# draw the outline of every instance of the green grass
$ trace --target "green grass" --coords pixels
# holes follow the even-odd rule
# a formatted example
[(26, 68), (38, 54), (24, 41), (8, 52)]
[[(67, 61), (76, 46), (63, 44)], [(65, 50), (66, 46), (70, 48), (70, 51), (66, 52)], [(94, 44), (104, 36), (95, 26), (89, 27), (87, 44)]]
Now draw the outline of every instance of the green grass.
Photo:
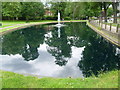
[[(1, 28), (14, 25), (19, 24), (26, 24), (26, 21), (13, 21), (6, 20), (2, 21), (2, 26), (0, 26)], [(52, 22), (54, 20), (37, 20), (35, 21), (29, 21), (27, 24), (35, 23), (40, 22)]]
[[(2, 21), (2, 26), (0, 26), (1, 27), (5, 27), (17, 24), (25, 24), (27, 22), (25, 21), (13, 21), (5, 20), (7, 21)], [(30, 21), (27, 23), (31, 23), (42, 22), (54, 22), (56, 20), (36, 20), (34, 21)], [(77, 21), (86, 22), (86, 20), (69, 20), (70, 21)], [(64, 20), (67, 21), (68, 21), (68, 20)]]
[(101, 74), (97, 77), (93, 76), (88, 78), (81, 79), (83, 78), (40, 78), (29, 76), (25, 76), (11, 72), (5, 71), (0, 71), (1, 74), (2, 72), (2, 84), (3, 88), (118, 88), (118, 72), (116, 69), (115, 71), (111, 71), (106, 73)]
[[(29, 21), (27, 24), (26, 21), (2, 21), (2, 26), (0, 26), (0, 28), (4, 28), (1, 30), (0, 31), (1, 32), (8, 31), (8, 30), (20, 27), (33, 24), (37, 23), (48, 22), (56, 22), (52, 20), (46, 20), (40, 21), (41, 20), (37, 21)], [(11, 26), (13, 27), (8, 27)], [(19, 24), (21, 25), (18, 25)], [(6, 28), (7, 27), (9, 28)]]
[[(28, 26), (33, 24), (47, 22), (57, 22), (54, 20), (43, 20), (29, 21), (27, 24), (26, 21), (11, 21), (5, 20), (7, 21), (2, 21), (2, 26), (0, 26), (0, 28), (4, 28), (1, 30), (0, 31), (1, 32), (8, 31), (8, 30), (20, 27), (25, 26), (27, 26), (28, 24)], [(86, 20), (64, 20), (67, 21), (75, 21), (86, 22)], [(21, 25), (18, 25), (19, 24)], [(11, 26), (13, 27), (10, 27)], [(7, 27), (7, 28), (6, 29), (6, 27)]]

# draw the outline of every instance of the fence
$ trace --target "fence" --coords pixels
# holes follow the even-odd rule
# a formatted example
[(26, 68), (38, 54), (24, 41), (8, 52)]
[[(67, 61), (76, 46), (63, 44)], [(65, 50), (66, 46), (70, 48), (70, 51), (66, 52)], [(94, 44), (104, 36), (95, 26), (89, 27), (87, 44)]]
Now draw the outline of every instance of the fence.
[(105, 23), (101, 22), (98, 20), (94, 20), (95, 23), (97, 23), (97, 27), (98, 26), (102, 29), (104, 29), (108, 31), (110, 31), (114, 33), (120, 33), (120, 24), (118, 23), (119, 24), (111, 23)]

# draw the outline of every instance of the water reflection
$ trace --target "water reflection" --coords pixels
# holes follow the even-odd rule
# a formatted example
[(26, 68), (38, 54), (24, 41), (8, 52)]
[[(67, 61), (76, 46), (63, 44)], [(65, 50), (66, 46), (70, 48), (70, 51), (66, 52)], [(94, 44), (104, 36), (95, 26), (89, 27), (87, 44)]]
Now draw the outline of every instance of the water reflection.
[(78, 65), (80, 68), (80, 70), (82, 70), (84, 76), (87, 77), (92, 75), (93, 74), (98, 75), (98, 73), (108, 71), (115, 69), (119, 68), (118, 67), (118, 63), (119, 61), (117, 60), (120, 60), (119, 56), (120, 54), (117, 54), (116, 56), (116, 49), (117, 48), (113, 47), (113, 45), (103, 40), (105, 39), (101, 38), (95, 38), (97, 39), (93, 42), (91, 39), (90, 44), (91, 45), (87, 45), (82, 54), (83, 54), (83, 56), (79, 62)]
[(44, 40), (44, 34), (47, 32), (40, 26), (35, 26), (37, 27), (32, 27), (26, 28), (23, 30), (18, 31), (14, 32), (11, 33), (4, 36), (3, 37), (2, 48), (2, 52), (3, 56), (5, 54), (9, 55), (11, 54), (16, 55), (14, 54), (19, 54), (23, 56), (25, 60), (30, 61), (28, 60), (33, 60), (37, 58), (39, 56), (37, 48), (41, 45), (39, 44), (43, 44)]
[(5, 70), (13, 71), (17, 72), (26, 73), (31, 73), (46, 76), (46, 75), (56, 77), (66, 77), (70, 76), (75, 77), (88, 77), (92, 75), (93, 74), (97, 75), (101, 72), (109, 71), (114, 69), (118, 69), (118, 63), (120, 59), (120, 48), (110, 43), (104, 39), (104, 38), (97, 34), (93, 31), (84, 23), (65, 23), (68, 25), (65, 27), (63, 27), (58, 30), (58, 29), (54, 27), (53, 28), (51, 24), (30, 27), (10, 33), (6, 35), (2, 36), (2, 54), (0, 57), (4, 58), (1, 61), (3, 62), (2, 67)]
[(52, 31), (51, 30), (52, 36), (51, 38), (49, 35), (45, 38), (47, 38), (45, 42), (46, 42), (47, 45), (49, 45), (49, 47), (47, 47), (47, 51), (53, 56), (54, 56), (56, 60), (55, 63), (61, 66), (66, 65), (66, 64), (68, 60), (71, 56), (71, 47), (68, 43), (67, 36), (64, 29), (61, 29), (60, 31), (60, 27), (57, 31), (57, 29)]

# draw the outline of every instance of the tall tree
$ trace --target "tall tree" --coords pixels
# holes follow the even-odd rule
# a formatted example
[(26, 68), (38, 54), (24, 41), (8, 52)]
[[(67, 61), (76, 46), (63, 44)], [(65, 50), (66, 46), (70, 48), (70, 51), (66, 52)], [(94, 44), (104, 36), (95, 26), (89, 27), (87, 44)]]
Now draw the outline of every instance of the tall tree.
[(3, 19), (16, 19), (14, 18), (18, 19), (20, 17), (21, 18), (22, 16), (22, 19), (27, 19), (25, 20), (34, 19), (41, 19), (43, 17), (44, 13), (44, 7), (43, 3), (39, 2), (3, 2), (2, 5), (2, 13)]
[(51, 9), (54, 13), (56, 17), (58, 12), (59, 11), (61, 15), (61, 17), (62, 19), (65, 15), (66, 2), (55, 2), (57, 3), (51, 2)]
[(99, 16), (100, 10), (100, 2), (73, 2), (75, 3), (72, 2), (68, 2), (66, 6), (65, 13), (65, 14), (70, 16), (71, 18), (76, 19), (74, 18), (78, 19), (82, 19), (94, 16), (97, 16), (95, 17)]
[(3, 18), (6, 17), (9, 19), (12, 18), (12, 19), (16, 18), (17, 19), (21, 16), (20, 11), (21, 13), (21, 7), (20, 2), (2, 2), (2, 14)]
[(107, 22), (107, 10), (111, 4), (111, 2), (102, 2), (102, 6), (104, 10), (104, 21)]
[(113, 23), (117, 23), (117, 7), (119, 3), (117, 2), (112, 2), (113, 11), (114, 19)]
[(29, 19), (37, 19), (37, 18), (41, 19), (43, 17), (44, 13), (44, 6), (41, 2), (37, 3), (39, 2), (23, 2), (21, 3), (22, 7), (22, 16), (24, 16), (28, 22)]

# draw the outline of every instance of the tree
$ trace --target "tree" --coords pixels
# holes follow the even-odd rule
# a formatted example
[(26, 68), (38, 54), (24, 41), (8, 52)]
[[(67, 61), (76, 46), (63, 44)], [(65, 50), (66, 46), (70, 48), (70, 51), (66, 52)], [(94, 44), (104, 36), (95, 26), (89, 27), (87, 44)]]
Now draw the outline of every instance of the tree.
[(18, 18), (26, 19), (28, 21), (30, 19), (35, 19), (33, 20), (38, 19), (42, 19), (42, 18), (44, 15), (44, 7), (43, 3), (39, 2), (3, 2), (2, 5), (2, 15), (4, 19), (15, 19), (13, 18), (20, 19)]
[(68, 2), (65, 9), (65, 14), (72, 18), (73, 20), (76, 19), (80, 19), (81, 17), (85, 17), (85, 12), (86, 6), (84, 2)]
[(51, 2), (51, 9), (54, 13), (55, 16), (57, 16), (58, 12), (59, 11), (61, 15), (61, 17), (62, 19), (65, 15), (66, 2), (55, 2), (57, 3)]
[(114, 19), (113, 23), (117, 23), (117, 7), (119, 4), (119, 2), (112, 2), (113, 11)]
[(87, 15), (92, 17), (93, 16), (98, 17), (100, 15), (101, 11), (101, 2), (88, 2), (88, 5), (86, 15), (89, 14)]
[(41, 19), (43, 17), (44, 13), (44, 6), (41, 2), (37, 3), (39, 2), (21, 2), (22, 8), (22, 12), (21, 12), (23, 17), (25, 17), (27, 21), (30, 19), (35, 19), (33, 20), (37, 19)]
[(108, 12), (107, 16), (109, 16), (113, 15), (113, 9), (112, 8), (108, 8), (107, 14)]
[(102, 3), (104, 10), (104, 19), (106, 23), (107, 21), (107, 10), (109, 7), (111, 3), (112, 2), (104, 2)]
[[(87, 17), (88, 19), (88, 17), (97, 16), (99, 15), (100, 11), (99, 3), (97, 2), (73, 2), (75, 3), (71, 2), (68, 2), (66, 6), (65, 13), (65, 14), (70, 16), (71, 18), (76, 19), (74, 18), (79, 19), (83, 19)], [(95, 7), (97, 8), (94, 8)]]
[(9, 19), (12, 18), (14, 21), (14, 18), (18, 19), (21, 15), (20, 11), (21, 13), (21, 7), (20, 2), (2, 2), (2, 14), (3, 18), (6, 17)]

